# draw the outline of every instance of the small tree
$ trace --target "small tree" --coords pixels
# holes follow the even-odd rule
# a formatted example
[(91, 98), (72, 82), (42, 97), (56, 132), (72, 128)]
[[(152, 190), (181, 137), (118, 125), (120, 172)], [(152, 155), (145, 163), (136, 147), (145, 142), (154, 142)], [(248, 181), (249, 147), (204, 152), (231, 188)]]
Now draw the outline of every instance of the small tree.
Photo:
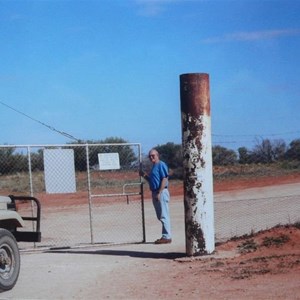
[(288, 149), (285, 154), (285, 158), (289, 160), (300, 160), (300, 139), (296, 139), (291, 142)]
[(257, 163), (271, 163), (274, 161), (274, 157), (272, 145), (270, 140), (268, 139), (264, 139), (259, 143), (258, 141), (254, 148), (252, 154), (253, 152), (253, 158), (256, 164)]
[(257, 163), (270, 163), (282, 160), (284, 159), (286, 151), (286, 145), (284, 141), (280, 139), (281, 140), (276, 140), (272, 141), (268, 139), (262, 139), (262, 141), (257, 143), (254, 148), (252, 152), (252, 156), (251, 158), (252, 162)]
[(212, 147), (212, 154), (213, 164), (216, 165), (224, 165), (222, 166), (231, 165), (237, 163), (237, 155), (235, 151), (218, 145)]
[(284, 160), (286, 151), (287, 150), (286, 143), (285, 144), (284, 140), (280, 139), (281, 140), (276, 140), (272, 142), (273, 154), (275, 162), (276, 161), (280, 161)]
[(248, 164), (252, 162), (252, 153), (245, 147), (240, 147), (239, 149), (238, 147), (239, 159), (239, 163), (242, 164)]

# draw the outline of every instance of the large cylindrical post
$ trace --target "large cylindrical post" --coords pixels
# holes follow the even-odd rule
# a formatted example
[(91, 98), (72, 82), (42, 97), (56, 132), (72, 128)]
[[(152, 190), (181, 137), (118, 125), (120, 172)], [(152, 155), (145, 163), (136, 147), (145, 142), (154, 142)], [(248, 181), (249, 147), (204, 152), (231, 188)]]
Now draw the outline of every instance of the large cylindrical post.
[(186, 255), (191, 256), (209, 254), (213, 252), (215, 248), (214, 229), (213, 187), (212, 166), (211, 128), (210, 107), (209, 75), (204, 73), (180, 74), (180, 88), (182, 127), (183, 161), (184, 175), (184, 197), (185, 219), (186, 249)]

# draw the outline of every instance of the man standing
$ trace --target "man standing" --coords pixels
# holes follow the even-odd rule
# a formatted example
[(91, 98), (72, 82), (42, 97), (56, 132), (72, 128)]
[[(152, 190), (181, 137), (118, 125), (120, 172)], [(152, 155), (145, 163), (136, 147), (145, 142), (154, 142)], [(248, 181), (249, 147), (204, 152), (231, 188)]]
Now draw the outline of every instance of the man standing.
[(158, 220), (162, 223), (162, 237), (154, 242), (157, 244), (167, 244), (172, 242), (171, 235), (171, 231), (169, 211), (169, 203), (170, 197), (168, 189), (168, 168), (166, 164), (159, 159), (159, 152), (155, 149), (151, 149), (149, 152), (149, 158), (152, 164), (152, 168), (149, 175), (141, 170), (139, 175), (143, 177), (148, 181), (150, 188), (152, 192), (152, 200)]

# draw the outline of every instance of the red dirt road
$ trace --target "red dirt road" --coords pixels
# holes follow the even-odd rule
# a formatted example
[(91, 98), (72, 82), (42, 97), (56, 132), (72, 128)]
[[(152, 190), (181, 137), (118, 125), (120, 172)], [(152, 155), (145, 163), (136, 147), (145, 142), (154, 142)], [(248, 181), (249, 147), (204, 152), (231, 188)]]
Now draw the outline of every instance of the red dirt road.
[[(259, 187), (263, 187), (276, 185), (283, 184), (296, 183), (300, 183), (300, 173), (291, 174), (283, 175), (279, 177), (278, 176), (270, 177), (252, 177), (222, 180), (214, 180), (214, 192), (220, 192), (227, 191), (240, 190), (248, 188)], [(183, 194), (183, 188), (182, 184), (178, 184), (172, 185), (171, 181), (170, 190), (172, 195), (178, 196)]]

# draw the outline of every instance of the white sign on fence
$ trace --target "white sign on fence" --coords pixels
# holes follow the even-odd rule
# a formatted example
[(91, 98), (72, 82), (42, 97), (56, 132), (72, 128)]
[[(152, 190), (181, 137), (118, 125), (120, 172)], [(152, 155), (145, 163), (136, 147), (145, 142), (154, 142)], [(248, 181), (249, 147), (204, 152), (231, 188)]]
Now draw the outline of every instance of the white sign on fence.
[(120, 166), (119, 153), (98, 153), (99, 167), (100, 170), (109, 170), (120, 169)]
[(75, 167), (74, 162), (74, 153), (73, 149), (44, 149), (44, 161), (45, 177), (46, 193), (75, 193), (76, 191)]

